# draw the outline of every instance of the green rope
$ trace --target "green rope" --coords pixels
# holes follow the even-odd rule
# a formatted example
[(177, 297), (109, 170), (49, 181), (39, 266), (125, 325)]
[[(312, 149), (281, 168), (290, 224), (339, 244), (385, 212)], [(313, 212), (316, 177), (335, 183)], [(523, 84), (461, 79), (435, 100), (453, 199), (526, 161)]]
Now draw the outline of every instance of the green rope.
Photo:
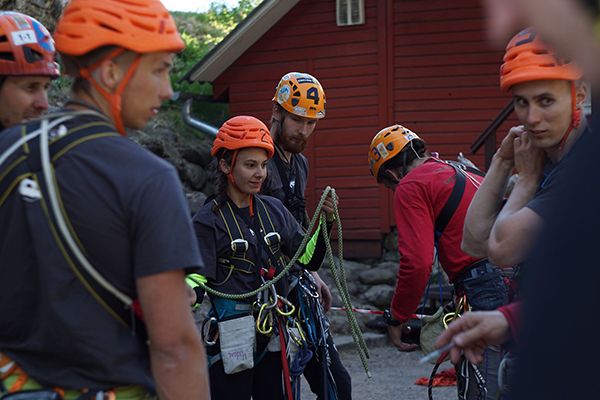
[[(340, 294), (341, 299), (346, 311), (351, 333), (359, 354), (364, 369), (368, 377), (371, 378), (371, 374), (368, 368), (367, 360), (369, 357), (368, 350), (361, 331), (355, 316), (352, 311), (353, 307), (348, 290), (346, 281), (346, 277), (343, 265), (343, 250), (342, 227), (337, 205), (337, 201), (334, 201), (334, 212), (335, 220), (338, 232), (338, 252), (339, 266), (335, 261), (330, 241), (330, 236), (326, 229), (320, 229), (324, 236), (326, 247), (326, 255), (328, 258), (333, 277)], [(295, 265), (298, 259), (303, 252), (317, 221), (319, 221), (325, 227), (325, 216), (320, 214), (326, 198), (331, 193), (334, 200), (338, 199), (334, 189), (328, 186), (324, 190), (308, 227), (307, 232), (296, 252), (282, 271), (271, 280), (264, 283), (256, 289), (247, 293), (235, 294), (226, 293), (218, 291), (208, 286), (201, 282), (199, 284), (208, 294), (227, 299), (237, 301), (256, 296), (259, 293), (270, 288), (286, 275), (291, 268)]]
[[(327, 251), (326, 253), (329, 260), (331, 272), (339, 292), (343, 304), (346, 310), (346, 314), (350, 327), (350, 331), (357, 349), (363, 367), (368, 378), (372, 377), (368, 367), (367, 359), (370, 358), (367, 345), (364, 341), (363, 335), (354, 313), (352, 304), (347, 286), (347, 282), (343, 262), (343, 241), (341, 221), (339, 217), (339, 212), (337, 208), (337, 202), (334, 202), (334, 210), (336, 224), (338, 232), (338, 254), (339, 266), (335, 261), (331, 246), (329, 234), (327, 230), (323, 230)], [(335, 190), (331, 188), (334, 199), (336, 197)], [(321, 217), (323, 221), (326, 217), (322, 215)]]

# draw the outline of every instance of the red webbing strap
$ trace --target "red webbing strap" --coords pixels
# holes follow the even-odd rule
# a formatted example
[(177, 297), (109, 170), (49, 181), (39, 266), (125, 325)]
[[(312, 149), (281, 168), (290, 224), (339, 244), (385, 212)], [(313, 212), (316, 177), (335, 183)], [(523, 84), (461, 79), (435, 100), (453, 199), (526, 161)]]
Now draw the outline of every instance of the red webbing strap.
[(285, 340), (284, 336), (283, 325), (280, 318), (278, 318), (279, 334), (280, 341), (281, 347), (281, 355), (283, 371), (283, 375), (285, 387), (285, 390), (287, 394), (288, 400), (293, 400), (293, 394), (291, 384), (291, 380), (286, 348)]

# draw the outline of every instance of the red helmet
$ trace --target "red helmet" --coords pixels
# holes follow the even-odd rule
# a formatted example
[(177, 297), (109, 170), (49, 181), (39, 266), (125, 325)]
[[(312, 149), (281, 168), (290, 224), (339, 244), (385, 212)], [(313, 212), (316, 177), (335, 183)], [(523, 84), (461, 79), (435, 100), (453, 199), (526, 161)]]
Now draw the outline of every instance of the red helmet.
[(581, 79), (582, 73), (573, 62), (566, 62), (558, 57), (551, 48), (541, 41), (536, 31), (532, 28), (528, 28), (518, 33), (509, 43), (506, 48), (506, 52), (504, 56), (504, 62), (500, 69), (500, 85), (502, 89), (506, 91), (516, 84), (532, 81), (543, 80), (558, 80), (575, 81)]
[(0, 75), (42, 75), (57, 78), (60, 74), (59, 64), (55, 61), (55, 51), (54, 42), (48, 30), (37, 20), (27, 15), (16, 12), (0, 12)]
[(225, 149), (234, 151), (245, 148), (256, 147), (265, 149), (270, 159), (274, 154), (274, 145), (269, 131), (265, 124), (256, 118), (251, 116), (237, 116), (229, 119), (222, 125), (218, 132), (211, 151), (211, 155), (216, 156), (220, 150)]

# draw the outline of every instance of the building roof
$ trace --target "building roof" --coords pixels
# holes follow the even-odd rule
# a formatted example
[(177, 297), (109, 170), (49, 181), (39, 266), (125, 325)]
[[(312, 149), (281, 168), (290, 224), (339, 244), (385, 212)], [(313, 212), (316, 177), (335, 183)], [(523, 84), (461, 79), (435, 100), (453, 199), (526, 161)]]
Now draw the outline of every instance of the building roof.
[(296, 5), (301, 0), (264, 0), (261, 4), (256, 7), (247, 17), (217, 45), (210, 51), (181, 78), (182, 81), (186, 80), (190, 82), (212, 82), (220, 75), (251, 46)]

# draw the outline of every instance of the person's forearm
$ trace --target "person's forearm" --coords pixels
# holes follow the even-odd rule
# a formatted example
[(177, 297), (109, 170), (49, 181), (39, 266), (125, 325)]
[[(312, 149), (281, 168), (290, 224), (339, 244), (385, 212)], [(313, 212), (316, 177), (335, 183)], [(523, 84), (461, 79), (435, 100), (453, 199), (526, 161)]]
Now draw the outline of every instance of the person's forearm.
[(150, 351), (152, 371), (156, 381), (158, 395), (161, 400), (192, 399), (209, 399), (209, 385), (205, 354), (198, 336), (190, 334), (186, 339), (168, 346), (154, 346), (150, 342)]
[(462, 250), (476, 257), (483, 257), (487, 256), (487, 246), (490, 233), (502, 204), (502, 202), (508, 181), (511, 175), (514, 165), (512, 161), (507, 161), (495, 155), (484, 180), (475, 195), (468, 209), (465, 220), (463, 232)]
[(538, 185), (537, 180), (524, 177), (520, 177), (507, 202), (499, 214), (492, 228), (488, 246), (488, 255), (491, 261), (499, 266), (507, 266), (514, 265), (523, 261), (527, 254), (533, 241), (532, 233), (535, 232), (540, 222), (539, 216), (525, 206), (535, 195)]

